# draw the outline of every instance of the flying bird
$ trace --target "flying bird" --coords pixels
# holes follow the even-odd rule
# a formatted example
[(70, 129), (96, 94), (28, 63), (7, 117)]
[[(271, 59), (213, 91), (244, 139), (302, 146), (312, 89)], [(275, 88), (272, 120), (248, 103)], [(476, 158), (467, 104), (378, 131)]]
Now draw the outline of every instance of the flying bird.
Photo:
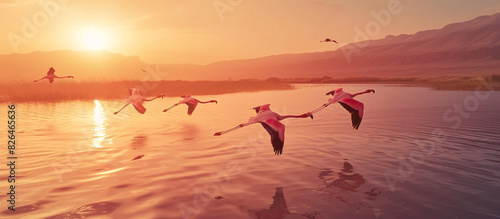
[(351, 115), (352, 127), (357, 130), (359, 127), (363, 116), (364, 104), (354, 99), (353, 98), (359, 95), (372, 92), (375, 93), (375, 90), (371, 89), (366, 90), (366, 91), (354, 94), (351, 94), (343, 91), (342, 88), (338, 88), (338, 89), (330, 91), (325, 95), (332, 95), (333, 97), (328, 100), (328, 102), (317, 109), (309, 113), (315, 113), (323, 109), (329, 105), (337, 102), (345, 108)]
[(73, 76), (69, 76), (59, 77), (56, 75), (55, 74), (55, 70), (52, 66), (47, 73), (47, 75), (37, 80), (32, 81), (35, 82), (37, 82), (44, 79), (48, 79), (50, 83), (53, 83), (56, 78), (60, 79), (67, 78), (74, 78)]
[(165, 96), (163, 95), (159, 95), (151, 99), (148, 99), (144, 97), (141, 95), (140, 94), (138, 89), (130, 88), (129, 89), (130, 96), (127, 100), (127, 104), (124, 106), (119, 110), (114, 113), (115, 114), (119, 113), (121, 111), (130, 104), (132, 104), (137, 111), (142, 114), (144, 114), (146, 110), (147, 109), (143, 106), (143, 102), (146, 101), (151, 101), (153, 100), (161, 97), (162, 98)]
[(162, 111), (165, 112), (181, 104), (185, 104), (188, 105), (188, 110), (187, 114), (191, 116), (196, 107), (198, 103), (202, 103), (202, 104), (215, 102), (217, 105), (217, 101), (215, 100), (205, 101), (205, 102), (197, 100), (189, 95), (185, 95), (180, 97), (184, 99), (175, 104), (168, 108)]
[(323, 41), (319, 41), (322, 42), (330, 42), (337, 43), (337, 44), (339, 43), (335, 40), (328, 38), (327, 38)]
[(225, 131), (215, 133), (214, 136), (219, 136), (243, 127), (256, 123), (260, 123), (264, 127), (271, 137), (271, 142), (274, 149), (275, 154), (278, 155), (282, 154), (284, 143), (284, 136), (285, 126), (278, 121), (288, 118), (304, 118), (309, 117), (313, 118), (312, 114), (307, 113), (300, 115), (286, 115), (282, 116), (270, 110), (270, 104), (263, 105), (253, 108), (256, 111), (257, 115), (249, 119), (248, 123), (244, 123), (232, 128)]

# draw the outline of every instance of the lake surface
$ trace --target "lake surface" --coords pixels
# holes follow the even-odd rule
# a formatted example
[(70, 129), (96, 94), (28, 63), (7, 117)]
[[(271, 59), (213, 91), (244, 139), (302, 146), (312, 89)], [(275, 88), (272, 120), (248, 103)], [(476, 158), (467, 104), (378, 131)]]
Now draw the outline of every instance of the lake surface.
[[(282, 156), (274, 155), (269, 136), (262, 126), (257, 124), (217, 137), (212, 134), (245, 122), (254, 114), (253, 107), (270, 103), (272, 110), (281, 114), (301, 114), (321, 106), (329, 98), (324, 94), (340, 85), (297, 85), (299, 89), (284, 91), (270, 91), (195, 97), (201, 100), (217, 99), (219, 104), (199, 104), (192, 117), (187, 115), (187, 106), (181, 105), (165, 113), (161, 112), (181, 98), (165, 98), (146, 103), (147, 112), (143, 116), (130, 106), (117, 115), (112, 114), (123, 105), (125, 101), (79, 101), (56, 103), (21, 103), (16, 105), (18, 149), (16, 212), (2, 210), (0, 217), (30, 218), (500, 218), (500, 92), (438, 91), (420, 87), (406, 87), (394, 85), (343, 85), (344, 91), (354, 93), (373, 88), (376, 92), (355, 97), (365, 104), (365, 114), (359, 130), (352, 130), (348, 112), (338, 104), (332, 105), (314, 115), (314, 119), (291, 119), (281, 121), (286, 125), (285, 144)], [(0, 196), (5, 210), (8, 170), (2, 165), (1, 184), (4, 189)], [(455, 111), (455, 104), (463, 105), (463, 112)]]

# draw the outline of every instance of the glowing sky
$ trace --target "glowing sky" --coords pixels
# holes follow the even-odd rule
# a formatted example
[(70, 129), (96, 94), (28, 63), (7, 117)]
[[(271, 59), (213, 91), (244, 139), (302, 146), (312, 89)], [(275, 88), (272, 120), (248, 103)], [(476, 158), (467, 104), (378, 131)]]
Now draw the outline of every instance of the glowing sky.
[(410, 34), (421, 30), (441, 28), (446, 24), (469, 20), (481, 15), (488, 15), (500, 12), (500, 1), (496, 0), (471, 1), (467, 0), (358, 0), (354, 1), (328, 0), (155, 0), (148, 1), (88, 0), (84, 1), (68, 0), (0, 0), (0, 54), (25, 53), (36, 51), (71, 50), (106, 50), (127, 55), (138, 55), (146, 63), (183, 63), (204, 64), (222, 60), (249, 58), (279, 54), (335, 50), (339, 45), (318, 43), (326, 37), (334, 37), (338, 42), (347, 43), (355, 41), (355, 28), (364, 29), (367, 23), (377, 20), (371, 15), (394, 6), (399, 13), (391, 15), (390, 21), (371, 38), (382, 38), (387, 35)]

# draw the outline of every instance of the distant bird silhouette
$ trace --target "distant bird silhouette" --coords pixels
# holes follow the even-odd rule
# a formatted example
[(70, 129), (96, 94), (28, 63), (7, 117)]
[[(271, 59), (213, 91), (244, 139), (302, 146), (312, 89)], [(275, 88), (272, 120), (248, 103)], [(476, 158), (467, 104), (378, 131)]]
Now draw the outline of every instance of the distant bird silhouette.
[(364, 104), (354, 99), (355, 96), (360, 95), (366, 93), (371, 93), (371, 92), (375, 93), (375, 90), (371, 89), (366, 90), (366, 91), (354, 94), (347, 93), (342, 90), (342, 87), (337, 89), (329, 92), (325, 95), (332, 95), (334, 98), (329, 99), (327, 103), (315, 110), (309, 113), (313, 114), (323, 109), (329, 105), (337, 102), (340, 104), (351, 114), (352, 126), (354, 129), (358, 129), (360, 125), (363, 116)]
[(304, 118), (309, 117), (313, 118), (312, 114), (307, 113), (300, 115), (288, 115), (282, 116), (270, 110), (270, 104), (266, 104), (258, 107), (253, 108), (257, 113), (256, 117), (251, 117), (248, 123), (244, 123), (232, 128), (225, 131), (215, 133), (214, 136), (219, 136), (243, 127), (256, 123), (260, 123), (264, 127), (271, 137), (271, 142), (274, 149), (275, 154), (278, 155), (282, 154), (284, 143), (284, 136), (285, 126), (278, 121), (288, 118)]
[(130, 104), (132, 104), (137, 111), (142, 114), (144, 114), (146, 110), (147, 109), (143, 106), (143, 102), (146, 101), (151, 101), (153, 100), (161, 97), (162, 98), (165, 96), (163, 95), (159, 95), (151, 99), (146, 99), (145, 97), (141, 96), (138, 89), (129, 88), (130, 97), (127, 100), (127, 104), (124, 106), (119, 110), (114, 113), (115, 114), (119, 113), (121, 111)]
[(328, 38), (327, 38), (323, 41), (319, 41), (322, 42), (330, 42), (337, 43), (337, 44), (339, 43), (335, 40)]
[(69, 76), (59, 77), (56, 75), (55, 74), (55, 69), (51, 67), (47, 73), (48, 74), (40, 79), (32, 81), (35, 82), (37, 82), (44, 79), (48, 79), (50, 83), (53, 83), (56, 78), (60, 79), (67, 78), (74, 78), (73, 76)]
[(142, 70), (140, 71), (147, 72), (147, 71), (143, 69), (139, 69)]
[(181, 104), (185, 104), (188, 105), (188, 110), (187, 114), (191, 116), (196, 107), (198, 103), (202, 103), (202, 104), (215, 102), (217, 105), (217, 101), (215, 100), (205, 101), (205, 102), (197, 100), (189, 95), (185, 95), (180, 97), (184, 99), (175, 104), (168, 108), (162, 111), (165, 112)]

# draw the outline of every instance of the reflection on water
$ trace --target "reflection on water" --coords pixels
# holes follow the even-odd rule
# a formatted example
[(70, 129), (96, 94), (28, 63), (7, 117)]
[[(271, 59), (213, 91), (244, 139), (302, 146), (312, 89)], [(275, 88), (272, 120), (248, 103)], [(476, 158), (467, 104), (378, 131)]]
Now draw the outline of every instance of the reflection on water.
[(320, 173), (320, 178), (325, 181), (326, 185), (329, 187), (335, 187), (348, 191), (355, 191), (355, 189), (359, 187), (365, 183), (365, 181), (362, 175), (357, 173), (352, 174), (354, 170), (353, 166), (348, 162), (344, 160), (344, 166), (343, 164), (342, 172), (337, 173), (338, 178), (332, 181), (333, 182), (328, 182), (325, 180), (325, 176), (329, 173), (333, 173), (330, 170), (326, 171)]
[[(341, 203), (347, 204), (348, 207), (356, 211), (364, 211), (368, 215), (372, 215), (378, 218), (382, 215), (381, 210), (374, 207), (372, 202), (368, 202), (362, 199), (353, 198), (352, 193), (357, 193), (359, 188), (366, 182), (363, 176), (355, 171), (353, 165), (349, 162), (345, 160), (339, 172), (335, 172), (329, 168), (325, 168), (321, 169), (318, 175), (319, 179), (323, 182), (326, 188), (322, 190), (330, 197), (336, 199)], [(376, 201), (375, 197), (379, 195), (382, 192), (376, 188), (374, 188), (364, 193), (369, 201)]]
[(306, 218), (314, 219), (318, 213), (291, 213), (288, 209), (284, 194), (282, 187), (276, 187), (275, 193), (273, 197), (273, 201), (271, 205), (268, 209), (264, 209), (255, 211), (249, 211), (251, 216), (257, 219), (279, 219), (287, 218), (308, 219)]
[[(162, 112), (165, 107), (178, 100), (170, 98), (148, 103), (148, 111), (143, 116), (129, 110), (114, 116), (113, 111), (122, 105), (122, 101), (80, 101), (45, 104), (23, 103), (15, 106), (19, 111), (19, 139), (23, 143), (18, 182), (19, 194), (15, 218), (183, 218), (185, 211), (192, 218), (263, 218), (267, 216), (277, 218), (463, 218), (499, 218), (500, 212), (497, 208), (500, 180), (500, 157), (498, 128), (500, 124), (500, 93), (495, 93), (487, 100), (481, 100), (480, 107), (463, 118), (461, 128), (451, 129), (452, 124), (443, 120), (443, 114), (456, 103), (464, 101), (472, 92), (433, 91), (425, 88), (382, 85), (346, 85), (344, 90), (353, 92), (370, 88), (377, 89), (377, 94), (359, 98), (365, 105), (363, 124), (358, 131), (352, 130), (350, 118), (342, 106), (335, 104), (316, 114), (314, 120), (289, 120), (286, 133), (286, 154), (276, 158), (268, 144), (269, 136), (256, 125), (233, 132), (221, 138), (213, 137), (213, 133), (248, 119), (252, 107), (270, 103), (273, 110), (296, 114), (309, 111), (328, 101), (324, 93), (338, 87), (329, 85), (293, 90), (230, 94), (202, 97), (208, 99), (217, 99), (220, 104), (202, 110), (189, 117), (182, 111)], [(390, 190), (384, 174), (388, 171), (398, 172), (401, 158), (410, 157), (420, 150), (415, 141), (428, 141), (434, 128), (442, 128), (446, 134), (446, 140), (437, 144), (435, 151), (415, 166), (412, 174), (399, 180), (394, 191)], [(11, 212), (1, 211), (0, 218), (12, 216)], [(0, 200), (6, 200), (5, 193), (0, 195)]]
[(88, 218), (94, 216), (105, 215), (111, 213), (122, 204), (111, 202), (97, 202), (99, 203), (94, 203), (85, 205), (80, 207), (75, 210), (58, 215), (46, 218), (49, 219), (70, 218)]
[(148, 138), (147, 135), (136, 135), (138, 136), (134, 136), (130, 143), (130, 147), (134, 150), (141, 148), (144, 148), (146, 146)]
[(107, 136), (105, 130), (106, 132), (106, 117), (103, 109), (100, 102), (97, 99), (93, 102), (95, 103), (94, 114), (94, 129), (93, 142), (92, 146), (96, 148), (102, 148), (102, 143)]
[(269, 209), (265, 209), (257, 211), (255, 213), (256, 218), (260, 219), (281, 218), (282, 218), (290, 213), (288, 210), (282, 187), (277, 187), (276, 190), (275, 194), (273, 197), (273, 202)]

